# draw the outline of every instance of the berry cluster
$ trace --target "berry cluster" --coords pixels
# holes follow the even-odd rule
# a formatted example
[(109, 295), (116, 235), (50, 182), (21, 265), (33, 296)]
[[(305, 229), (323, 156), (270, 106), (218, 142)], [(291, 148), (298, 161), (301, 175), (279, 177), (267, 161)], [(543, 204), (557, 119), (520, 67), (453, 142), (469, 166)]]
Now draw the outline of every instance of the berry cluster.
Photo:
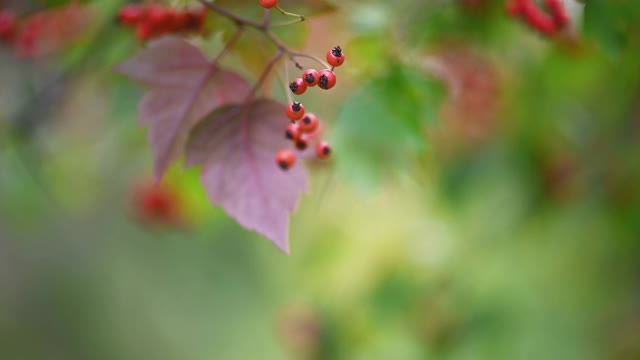
[(569, 21), (569, 17), (561, 0), (545, 0), (546, 6), (550, 14), (545, 13), (533, 0), (508, 0), (506, 4), (506, 10), (509, 15), (523, 20), (533, 28), (547, 35), (553, 35), (565, 28)]
[(136, 31), (136, 35), (139, 40), (144, 41), (167, 34), (174, 33), (198, 33), (202, 31), (205, 23), (206, 14), (206, 8), (201, 8), (177, 10), (157, 4), (148, 5), (136, 4), (129, 4), (120, 9), (118, 16), (119, 22), (125, 26), (135, 27)]
[[(291, 121), (287, 126), (285, 130), (285, 137), (293, 142), (295, 148), (300, 151), (306, 150), (312, 142), (319, 137), (320, 130), (320, 122), (314, 113), (305, 113), (305, 107), (299, 102), (292, 101), (286, 108), (285, 112), (287, 116)], [(332, 68), (319, 71), (312, 69), (308, 69), (304, 71), (301, 77), (295, 79), (289, 84), (289, 88), (293, 94), (298, 95), (305, 93), (308, 88), (317, 86), (324, 90), (328, 90), (334, 87), (336, 83), (336, 76), (332, 69), (343, 64), (345, 59), (344, 55), (341, 48), (337, 46), (327, 52), (326, 57), (328, 63)], [(296, 155), (291, 149), (281, 149), (276, 156), (276, 162), (284, 171), (290, 168), (296, 163)], [(331, 153), (331, 146), (325, 141), (318, 141), (315, 145), (315, 152), (317, 157), (321, 159), (325, 159), (329, 157)]]
[(37, 57), (52, 54), (75, 39), (86, 30), (91, 20), (91, 12), (89, 7), (72, 1), (70, 5), (40, 11), (21, 17), (9, 9), (0, 9), (0, 42), (12, 46), (15, 54), (21, 57)]

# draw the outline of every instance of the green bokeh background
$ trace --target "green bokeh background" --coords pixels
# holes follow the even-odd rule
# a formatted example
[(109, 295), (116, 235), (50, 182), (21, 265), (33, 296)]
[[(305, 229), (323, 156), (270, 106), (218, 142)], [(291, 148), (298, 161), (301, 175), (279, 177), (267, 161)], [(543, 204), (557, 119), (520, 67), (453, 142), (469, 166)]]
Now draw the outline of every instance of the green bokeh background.
[[(118, 27), (113, 18), (122, 0), (90, 1), (95, 10), (91, 30), (72, 46), (50, 58), (16, 59), (7, 46), (0, 48), (0, 358), (7, 359), (510, 359), (640, 359), (640, 4), (635, 0), (570, 2), (577, 16), (569, 33), (550, 40), (505, 14), (502, 0), (468, 1), (335, 1), (338, 10), (280, 31), (292, 45), (304, 44), (306, 52), (320, 54), (340, 42), (349, 59), (339, 70), (336, 91), (302, 95), (306, 108), (315, 108), (327, 124), (336, 156), (328, 163), (311, 162), (312, 188), (291, 220), (291, 256), (284, 255), (265, 239), (244, 229), (206, 201), (196, 170), (172, 169), (165, 180), (182, 195), (189, 229), (151, 228), (135, 221), (128, 204), (132, 185), (149, 176), (151, 160), (144, 129), (135, 126), (136, 103), (145, 91), (109, 70), (140, 47), (129, 30)], [(442, 110), (452, 99), (451, 89), (418, 64), (448, 49), (466, 49), (459, 56), (472, 53), (492, 63), (498, 90), (494, 118), (481, 142), (446, 126), (451, 120)], [(261, 61), (246, 44), (222, 63), (253, 79)], [(210, 55), (218, 50), (230, 24), (210, 16), (211, 37), (193, 40)], [(8, 1), (4, 3), (25, 13), (66, 1)], [(253, 1), (234, 2), (249, 15), (255, 12)], [(461, 124), (474, 124), (476, 114), (462, 111)], [(303, 5), (289, 2), (291, 10), (305, 10)], [(284, 98), (275, 82), (274, 97)], [(488, 71), (480, 66), (470, 72)]]

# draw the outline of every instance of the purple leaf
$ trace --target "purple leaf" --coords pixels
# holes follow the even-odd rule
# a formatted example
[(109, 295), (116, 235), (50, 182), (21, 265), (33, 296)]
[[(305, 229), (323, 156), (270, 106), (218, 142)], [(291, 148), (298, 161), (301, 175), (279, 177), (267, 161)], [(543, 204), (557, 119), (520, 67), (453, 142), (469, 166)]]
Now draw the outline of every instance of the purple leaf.
[(150, 127), (148, 136), (154, 158), (154, 177), (157, 182), (168, 168), (171, 163), (183, 154), (189, 133), (197, 123), (217, 108), (226, 104), (241, 102), (249, 92), (251, 87), (243, 78), (233, 72), (223, 71), (216, 67), (206, 59), (199, 49), (179, 37), (166, 37), (150, 43), (148, 47), (141, 51), (130, 59), (117, 66), (115, 70), (151, 88), (139, 104), (138, 123)]
[(282, 170), (275, 164), (275, 155), (279, 149), (290, 147), (282, 132), (288, 121), (284, 116), (284, 105), (274, 101), (262, 99), (246, 105), (230, 105), (220, 108), (195, 128), (187, 145), (186, 166), (202, 165), (201, 180), (210, 201), (215, 205), (219, 205), (243, 227), (257, 232), (266, 237), (285, 252), (289, 253), (288, 235), (289, 215), (297, 206), (300, 194), (308, 189), (306, 173), (302, 165), (298, 164), (287, 171)]

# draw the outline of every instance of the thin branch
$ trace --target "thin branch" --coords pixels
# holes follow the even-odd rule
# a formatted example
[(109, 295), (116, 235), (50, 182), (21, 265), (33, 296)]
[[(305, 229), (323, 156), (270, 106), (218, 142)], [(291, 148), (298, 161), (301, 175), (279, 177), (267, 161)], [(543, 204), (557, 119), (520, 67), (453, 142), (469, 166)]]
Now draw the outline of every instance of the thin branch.
[(281, 59), (285, 52), (279, 49), (276, 54), (269, 62), (265, 67), (259, 79), (245, 99), (245, 104), (249, 104), (255, 97), (256, 92), (262, 87), (268, 76), (277, 62)]
[(214, 68), (216, 68), (221, 60), (235, 44), (239, 39), (243, 33), (245, 28), (242, 24), (238, 24), (237, 30), (236, 31), (232, 37), (228, 40), (224, 47), (216, 57), (213, 61), (211, 65)]
[(250, 19), (236, 14), (229, 10), (224, 8), (219, 5), (214, 3), (207, 0), (200, 0), (201, 3), (208, 8), (213, 11), (232, 20), (238, 24), (242, 24), (247, 25), (253, 27), (257, 29), (267, 29), (262, 24)]

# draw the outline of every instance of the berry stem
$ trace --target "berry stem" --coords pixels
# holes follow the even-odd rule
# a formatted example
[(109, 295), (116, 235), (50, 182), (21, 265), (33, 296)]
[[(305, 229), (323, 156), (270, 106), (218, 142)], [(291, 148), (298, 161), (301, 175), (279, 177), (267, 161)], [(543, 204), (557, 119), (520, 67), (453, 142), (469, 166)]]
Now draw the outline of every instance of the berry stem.
[(290, 52), (291, 57), (295, 59), (296, 58), (305, 58), (310, 59), (317, 62), (322, 65), (326, 68), (330, 68), (331, 66), (327, 63), (318, 57), (311, 55), (303, 53), (295, 52)]
[(263, 28), (266, 28), (270, 27), (271, 13), (271, 11), (267, 9), (264, 9), (264, 12), (262, 24), (261, 24)]
[[(265, 15), (262, 23), (257, 22), (234, 13), (231, 11), (209, 0), (200, 0), (201, 3), (212, 11), (233, 21), (239, 26), (244, 25), (255, 29), (263, 33), (270, 41), (276, 45), (279, 50), (293, 59), (297, 57), (311, 59), (321, 64), (327, 68), (331, 67), (328, 64), (317, 57), (295, 51), (288, 47), (276, 34), (271, 31), (270, 19), (268, 10), (265, 11)], [(303, 15), (292, 14), (295, 16), (299, 17), (299, 21), (303, 21), (305, 19)], [(299, 69), (300, 67), (298, 63), (294, 61)]]
[(293, 102), (292, 96), (288, 85), (290, 81), (289, 68), (288, 62), (284, 61), (284, 74), (285, 76), (283, 84), (285, 93), (289, 104)]
[(299, 19), (299, 21), (305, 21), (305, 19), (304, 15), (288, 12), (281, 8), (280, 6), (276, 5), (276, 9), (278, 9), (283, 15), (287, 16), (298, 17)]
[(271, 28), (286, 26), (302, 22), (305, 19), (295, 19), (289, 21), (277, 23), (270, 25)]

